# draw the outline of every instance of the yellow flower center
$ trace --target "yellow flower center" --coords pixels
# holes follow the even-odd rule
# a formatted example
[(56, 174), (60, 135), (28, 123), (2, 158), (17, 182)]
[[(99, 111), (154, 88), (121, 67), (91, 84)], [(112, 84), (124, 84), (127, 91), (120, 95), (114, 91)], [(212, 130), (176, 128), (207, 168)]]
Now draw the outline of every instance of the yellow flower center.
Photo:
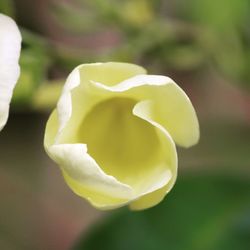
[(87, 144), (88, 152), (96, 161), (99, 165), (106, 173), (116, 177), (118, 180), (131, 185), (142, 185), (138, 183), (142, 176), (149, 175), (154, 165), (159, 165), (162, 160), (162, 152), (159, 138), (155, 129), (156, 128), (146, 121), (132, 114), (133, 107), (136, 103), (136, 100), (128, 98), (118, 98), (118, 97), (103, 101), (93, 107), (89, 113), (84, 118), (78, 132), (78, 139), (82, 143)]

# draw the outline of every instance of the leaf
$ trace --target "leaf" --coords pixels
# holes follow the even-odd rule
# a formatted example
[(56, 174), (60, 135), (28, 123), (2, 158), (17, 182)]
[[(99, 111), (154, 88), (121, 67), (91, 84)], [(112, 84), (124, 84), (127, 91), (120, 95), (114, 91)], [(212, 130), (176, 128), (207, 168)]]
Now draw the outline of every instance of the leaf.
[(73, 249), (76, 250), (96, 250), (101, 249), (116, 250), (139, 249), (148, 250), (201, 250), (211, 250), (236, 249), (245, 250), (250, 249), (250, 201), (249, 197), (250, 185), (249, 180), (241, 178), (195, 176), (197, 177), (184, 177), (179, 179), (174, 189), (161, 204), (151, 209), (141, 212), (130, 212), (126, 210), (122, 210), (105, 219), (102, 224), (96, 225), (88, 235), (80, 240)]

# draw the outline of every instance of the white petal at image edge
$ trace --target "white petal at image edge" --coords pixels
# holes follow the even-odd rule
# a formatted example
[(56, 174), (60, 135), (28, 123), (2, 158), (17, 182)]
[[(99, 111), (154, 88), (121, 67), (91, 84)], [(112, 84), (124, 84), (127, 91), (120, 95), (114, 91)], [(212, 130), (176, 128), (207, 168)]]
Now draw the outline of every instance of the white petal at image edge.
[(1, 131), (7, 121), (9, 112), (9, 107), (13, 92), (15, 86), (20, 74), (20, 68), (18, 62), (20, 54), (21, 46), (21, 35), (19, 30), (16, 24), (10, 17), (0, 14), (0, 129)]

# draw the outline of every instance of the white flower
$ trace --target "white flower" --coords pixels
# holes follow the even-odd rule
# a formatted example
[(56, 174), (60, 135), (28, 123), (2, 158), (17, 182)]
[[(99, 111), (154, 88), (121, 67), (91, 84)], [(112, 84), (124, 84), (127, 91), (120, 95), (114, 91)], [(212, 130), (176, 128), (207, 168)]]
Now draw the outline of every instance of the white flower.
[(85, 198), (94, 206), (101, 209), (110, 209), (129, 204), (130, 208), (137, 210), (153, 206), (160, 202), (173, 186), (177, 175), (177, 157), (175, 143), (187, 147), (197, 143), (199, 136), (199, 130), (197, 118), (191, 102), (184, 92), (168, 77), (157, 75), (147, 75), (145, 69), (139, 66), (131, 64), (110, 62), (80, 65), (69, 76), (66, 82), (60, 98), (57, 107), (51, 115), (45, 131), (45, 148), (49, 155), (60, 167), (67, 183), (75, 193)]
[(7, 121), (9, 112), (9, 107), (15, 85), (20, 74), (20, 70), (18, 62), (20, 54), (21, 46), (21, 35), (16, 24), (10, 17), (0, 14), (0, 130), (3, 128)]

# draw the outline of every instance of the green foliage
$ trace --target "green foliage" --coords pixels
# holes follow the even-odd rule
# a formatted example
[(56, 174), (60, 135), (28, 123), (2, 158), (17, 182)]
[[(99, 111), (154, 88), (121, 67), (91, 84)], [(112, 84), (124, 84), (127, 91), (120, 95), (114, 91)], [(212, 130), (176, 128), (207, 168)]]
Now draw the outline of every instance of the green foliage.
[(195, 23), (199, 23), (217, 30), (222, 30), (220, 31), (228, 30), (234, 28), (241, 28), (242, 23), (246, 22), (247, 15), (249, 11), (248, 9), (249, 5), (249, 0), (243, 0), (240, 1), (236, 0), (220, 0), (216, 1), (206, 0), (201, 1), (197, 0), (189, 0), (188, 3), (184, 0), (178, 0), (177, 3), (178, 12), (182, 14), (186, 19), (191, 21)]
[(20, 59), (21, 74), (14, 92), (13, 100), (13, 104), (20, 108), (29, 105), (32, 99), (32, 97), (39, 85), (43, 83), (47, 76), (48, 70), (50, 63), (49, 47), (47, 42), (40, 37), (33, 34), (28, 31), (23, 29), (22, 32), (22, 38), (23, 40), (22, 45), (22, 49)]
[[(63, 22), (70, 31), (81, 33), (86, 35), (100, 32), (109, 29), (113, 30), (120, 39), (119, 43), (108, 50), (87, 49), (76, 54), (75, 59), (88, 58), (89, 61), (102, 61), (111, 60), (136, 62), (140, 64), (149, 65), (160, 72), (172, 69), (179, 71), (194, 71), (211, 65), (224, 76), (244, 85), (249, 87), (250, 77), (250, 45), (249, 26), (250, 4), (248, 0), (223, 0), (215, 1), (207, 0), (201, 1), (197, 0), (183, 1), (185, 0), (171, 1), (127, 0), (123, 1), (117, 0), (109, 0), (105, 1), (97, 0), (76, 0), (70, 3), (56, 3), (54, 7), (54, 15), (58, 18), (59, 22)], [(99, 47), (102, 39), (100, 35), (99, 40)], [(64, 58), (66, 63), (68, 58)]]
[(217, 1), (205, 0), (201, 1), (197, 0), (189, 0), (187, 5), (185, 0), (181, 0), (177, 1), (178, 16), (183, 19), (192, 23), (193, 25), (200, 26), (203, 30), (200, 37), (209, 32), (209, 39), (206, 34), (204, 39), (201, 38), (202, 45), (205, 45), (205, 48), (213, 59), (216, 66), (219, 70), (230, 78), (249, 86), (250, 78), (249, 67), (250, 69), (250, 39), (249, 28), (250, 4), (249, 0), (221, 0)]
[[(69, 72), (76, 66), (82, 63), (101, 61), (120, 61), (131, 62), (143, 65), (151, 72), (158, 74), (173, 72), (192, 72), (194, 76), (197, 71), (204, 72), (211, 66), (225, 78), (229, 78), (229, 82), (239, 83), (243, 86), (250, 87), (250, 35), (248, 26), (250, 13), (250, 2), (246, 0), (239, 1), (235, 0), (204, 1), (194, 0), (187, 1), (181, 0), (171, 1), (157, 0), (153, 1), (149, 0), (76, 0), (68, 2), (60, 1), (52, 1), (49, 11), (69, 34), (67, 35), (80, 39), (79, 46), (73, 46), (69, 43), (54, 43), (52, 51), (50, 41), (45, 37), (35, 35), (29, 31), (22, 29), (23, 45), (20, 60), (22, 73), (15, 90), (13, 102), (16, 107), (29, 106), (33, 103), (34, 97), (39, 85), (44, 82), (48, 83), (48, 74), (51, 65), (59, 72)], [(0, 11), (11, 16), (16, 14), (12, 0), (0, 0)], [(46, 88), (42, 90), (44, 94)], [(64, 77), (63, 73), (60, 77)]]
[(0, 13), (2, 13), (6, 15), (11, 16), (13, 17), (14, 15), (14, 8), (12, 0), (1, 0), (0, 3)]
[(197, 176), (195, 177), (186, 177), (179, 178), (175, 187), (162, 203), (151, 209), (141, 212), (130, 212), (126, 210), (122, 210), (106, 219), (103, 223), (94, 227), (87, 237), (83, 237), (73, 249), (76, 250), (125, 250), (129, 249), (144, 250), (201, 250), (217, 250), (230, 249), (246, 250), (250, 249), (250, 201), (249, 197), (250, 185), (249, 179), (240, 178)]

